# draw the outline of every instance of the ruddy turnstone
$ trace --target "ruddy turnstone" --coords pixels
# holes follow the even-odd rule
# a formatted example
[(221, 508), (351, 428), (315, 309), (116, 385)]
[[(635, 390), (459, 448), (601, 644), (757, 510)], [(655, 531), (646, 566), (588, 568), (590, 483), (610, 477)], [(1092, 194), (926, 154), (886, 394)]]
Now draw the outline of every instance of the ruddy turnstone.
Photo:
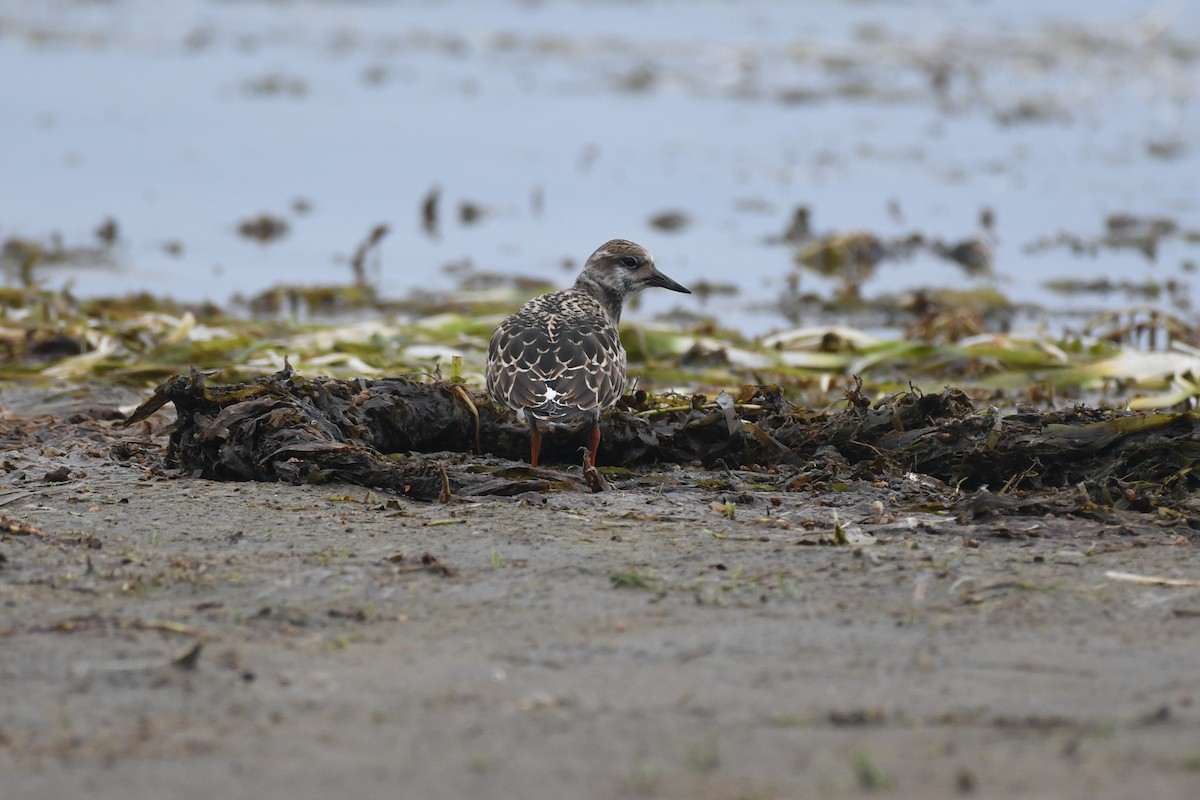
[(592, 426), (586, 464), (593, 471), (600, 438), (599, 413), (617, 402), (626, 385), (626, 353), (620, 341), (618, 327), (625, 298), (651, 285), (689, 294), (690, 290), (658, 271), (648, 250), (630, 241), (615, 238), (602, 245), (589, 257), (573, 287), (534, 298), (500, 324), (490, 340), (486, 369), (486, 390), (492, 400), (513, 410), (529, 424), (531, 432), (530, 466), (537, 468), (543, 429), (590, 418)]

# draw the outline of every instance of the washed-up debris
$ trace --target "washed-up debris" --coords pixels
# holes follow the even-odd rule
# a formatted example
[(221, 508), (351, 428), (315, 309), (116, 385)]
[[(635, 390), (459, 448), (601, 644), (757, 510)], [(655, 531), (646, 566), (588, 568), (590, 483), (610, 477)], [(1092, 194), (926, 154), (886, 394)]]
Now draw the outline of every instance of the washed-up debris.
[(439, 203), (441, 191), (439, 186), (434, 185), (423, 198), (421, 205), (421, 226), (426, 235), (435, 240), (439, 237)]
[(295, 285), (279, 285), (270, 287), (245, 301), (246, 307), (256, 315), (266, 317), (288, 316), (292, 318), (332, 318), (364, 309), (378, 308), (379, 300), (373, 285), (356, 281), (351, 284)]
[(204, 645), (203, 641), (195, 640), (182, 647), (175, 652), (161, 657), (155, 657), (132, 659), (123, 659), (101, 662), (83, 662), (73, 665), (71, 671), (74, 676), (150, 673), (173, 669), (189, 672), (196, 670)]
[(1113, 580), (1129, 582), (1144, 585), (1176, 587), (1200, 587), (1200, 578), (1176, 578), (1136, 574), (1122, 571), (1109, 570), (1105, 572), (1105, 577)]
[(931, 245), (932, 252), (961, 266), (967, 274), (972, 276), (987, 275), (993, 271), (994, 254), (989, 243), (979, 238), (970, 238), (956, 243), (947, 243), (936, 241)]
[(290, 228), (288, 223), (285, 219), (264, 212), (254, 217), (243, 220), (238, 223), (237, 230), (242, 237), (255, 240), (264, 244), (286, 236)]
[(33, 536), (41, 538), (46, 538), (46, 534), (36, 527), (26, 522), (8, 517), (7, 515), (0, 514), (0, 535), (27, 536)]
[(1006, 127), (1022, 124), (1041, 123), (1053, 123), (1066, 124), (1072, 121), (1072, 114), (1054, 98), (1046, 96), (1024, 98), (1011, 107), (996, 110), (993, 115), (996, 122), (1000, 125)]
[(691, 223), (691, 216), (686, 212), (679, 210), (667, 210), (651, 215), (648, 221), (650, 226), (664, 232), (675, 232), (685, 230)]
[(380, 223), (374, 226), (363, 241), (357, 246), (353, 255), (350, 260), (350, 265), (353, 272), (355, 286), (362, 287), (372, 284), (368, 277), (367, 262), (370, 255), (375, 253), (374, 266), (378, 272), (378, 251), (380, 243), (391, 230), (387, 224)]
[(488, 213), (487, 209), (481, 204), (470, 200), (464, 200), (459, 202), (458, 212), (459, 220), (462, 225), (467, 226), (474, 224), (482, 220), (484, 216)]
[(829, 235), (807, 243), (795, 254), (796, 262), (826, 276), (839, 278), (842, 283), (841, 292), (843, 296), (859, 296), (862, 285), (869, 280), (878, 264), (887, 256), (885, 243), (875, 235), (865, 231), (851, 231)]
[[(897, 237), (886, 238), (866, 230), (852, 230), (818, 234), (813, 232), (811, 210), (805, 206), (798, 206), (781, 235), (767, 238), (768, 244), (787, 244), (795, 248), (794, 259), (799, 266), (839, 282), (838, 297), (844, 300), (861, 298), (863, 286), (873, 278), (879, 265), (886, 261), (906, 261), (923, 251), (956, 264), (970, 277), (991, 275), (994, 265), (994, 255), (991, 244), (987, 239), (976, 236), (949, 242), (917, 232)], [(989, 216), (987, 223), (981, 223), (986, 230), (991, 223)], [(899, 216), (899, 207), (894, 206), (894, 216)]]
[(906, 328), (907, 339), (929, 342), (955, 343), (970, 337), (982, 335), (988, 330), (1002, 329), (1008, 325), (1015, 311), (1014, 307), (1003, 294), (990, 287), (963, 290), (950, 288), (917, 291), (901, 297), (899, 305), (917, 316)]
[(119, 239), (119, 226), (117, 221), (111, 217), (106, 217), (98, 226), (94, 232), (101, 244), (107, 246), (111, 246)]
[(808, 206), (800, 205), (794, 209), (791, 219), (780, 238), (781, 242), (795, 245), (803, 243), (812, 237), (811, 220), (812, 212)]
[(1200, 241), (1200, 230), (1183, 228), (1176, 220), (1167, 217), (1143, 216), (1125, 212), (1120, 212), (1108, 215), (1104, 222), (1104, 233), (1089, 237), (1063, 232), (1056, 235), (1039, 239), (1024, 246), (1024, 253), (1031, 254), (1061, 247), (1069, 249), (1073, 254), (1095, 256), (1105, 249), (1114, 250), (1127, 249), (1142, 253), (1150, 261), (1156, 260), (1160, 242), (1164, 240), (1179, 239), (1192, 243)]
[[(14, 237), (6, 238), (0, 246), (0, 264), (5, 278), (22, 287), (31, 288), (37, 284), (37, 273), (41, 268), (59, 266), (79, 268), (94, 268), (113, 269), (117, 264), (112, 247), (116, 239), (116, 224), (110, 218), (102, 222), (96, 233), (100, 246), (67, 244), (59, 234), (54, 234), (44, 241), (30, 238)], [(106, 238), (110, 222), (112, 239)]]
[(272, 73), (246, 80), (243, 85), (244, 91), (250, 95), (262, 97), (270, 97), (287, 96), (297, 98), (305, 96), (309, 90), (308, 82), (302, 78), (276, 73)]
[(1174, 137), (1151, 140), (1146, 143), (1145, 148), (1148, 155), (1154, 158), (1169, 161), (1180, 159), (1186, 156), (1189, 150), (1187, 142), (1182, 139)]
[(1151, 352), (1167, 349), (1174, 343), (1200, 348), (1200, 328), (1193, 320), (1149, 306), (1134, 306), (1118, 311), (1101, 313), (1091, 319), (1085, 329), (1086, 333), (1111, 342), (1140, 346)]
[[(1003, 416), (995, 407), (978, 411), (965, 393), (951, 388), (934, 395), (900, 391), (872, 404), (858, 389), (850, 389), (844, 410), (810, 411), (790, 404), (777, 386), (746, 386), (736, 394), (717, 397), (633, 394), (603, 418), (599, 464), (626, 468), (662, 463), (749, 468), (787, 475), (832, 458), (854, 476), (875, 479), (921, 474), (962, 489), (989, 487), (1000, 493), (1068, 490), (1090, 505), (1148, 511), (1187, 496), (1199, 481), (1192, 468), (1200, 454), (1200, 412), (1146, 413), (1079, 407), (1053, 412), (1024, 411)], [(168, 449), (168, 464), (211, 479), (308, 481), (341, 480), (396, 491), (425, 501), (475, 493), (487, 484), (486, 493), (513, 494), (463, 463), (461, 455), (475, 450), (517, 461), (526, 457), (526, 432), (512, 417), (460, 383), (399, 378), (343, 381), (301, 377), (289, 368), (249, 384), (209, 386), (198, 371), (166, 381), (128, 420), (136, 423), (170, 402), (178, 414)], [(583, 439), (568, 432), (546, 438), (544, 453), (548, 463), (575, 463)], [(985, 507), (982, 498), (970, 514), (1003, 513), (1004, 502)], [(437, 458), (393, 455), (438, 453)]]
[(167, 464), (213, 479), (318, 482), (335, 479), (391, 490), (423, 500), (434, 500), (447, 494), (446, 473), (432, 460), (393, 461), (382, 454), (410, 451), (463, 450), (469, 448), (474, 423), (470, 407), (449, 384), (432, 385), (401, 378), (376, 381), (342, 381), (300, 378), (289, 368), (250, 384), (206, 386), (204, 373), (195, 372), (166, 381), (128, 420), (129, 424), (142, 420), (170, 401), (179, 416), (168, 445)]
[(1175, 307), (1182, 307), (1182, 303), (1188, 291), (1188, 287), (1180, 281), (1169, 279), (1161, 282), (1152, 279), (1136, 281), (1106, 277), (1091, 278), (1057, 278), (1044, 281), (1040, 285), (1048, 291), (1067, 296), (1088, 295), (1106, 296), (1119, 293), (1130, 299), (1150, 301), (1157, 300), (1165, 295), (1170, 297)]

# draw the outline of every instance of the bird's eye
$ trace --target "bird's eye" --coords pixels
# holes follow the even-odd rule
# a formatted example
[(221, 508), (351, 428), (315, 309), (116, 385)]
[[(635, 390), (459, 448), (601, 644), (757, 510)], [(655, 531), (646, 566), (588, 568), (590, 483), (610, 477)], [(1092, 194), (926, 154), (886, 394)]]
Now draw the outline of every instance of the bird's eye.
[(635, 256), (626, 256), (621, 259), (621, 263), (628, 268), (635, 268), (641, 265), (641, 260)]

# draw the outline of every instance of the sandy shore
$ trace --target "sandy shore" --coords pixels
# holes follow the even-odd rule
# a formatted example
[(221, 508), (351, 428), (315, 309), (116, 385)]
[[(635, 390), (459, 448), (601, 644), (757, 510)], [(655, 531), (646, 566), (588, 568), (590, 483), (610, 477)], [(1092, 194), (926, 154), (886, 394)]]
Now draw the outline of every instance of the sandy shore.
[[(659, 490), (621, 488), (599, 495), (568, 491), (443, 505), (420, 505), (354, 486), (217, 483), (162, 473), (165, 414), (134, 430), (104, 419), (109, 408), (135, 399), (120, 392), (5, 390), (0, 501), (7, 533), (0, 535), (0, 783), (4, 798), (119, 797), (653, 797), (950, 796), (1079, 798), (1194, 796), (1200, 789), (1200, 566), (1191, 533), (1147, 518), (1135, 527), (1017, 515), (974, 524), (909, 509), (904, 485), (852, 483), (848, 491), (778, 494), (728, 486), (738, 476), (716, 475), (720, 490), (664, 475)], [(1112, 573), (1181, 578), (1180, 585), (1147, 585)], [(832, 545), (835, 513), (851, 544)]]

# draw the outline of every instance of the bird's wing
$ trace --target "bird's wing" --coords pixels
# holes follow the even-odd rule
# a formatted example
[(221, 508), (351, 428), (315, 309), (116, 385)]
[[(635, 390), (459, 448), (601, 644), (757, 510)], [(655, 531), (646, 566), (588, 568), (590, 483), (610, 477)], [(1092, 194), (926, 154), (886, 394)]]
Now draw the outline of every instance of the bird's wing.
[(549, 315), (536, 316), (518, 314), (505, 320), (497, 329), (490, 343), (486, 376), (489, 396), (513, 409), (528, 411), (539, 417), (551, 418), (595, 413), (615, 403), (625, 387), (625, 355), (615, 328), (602, 317)]

